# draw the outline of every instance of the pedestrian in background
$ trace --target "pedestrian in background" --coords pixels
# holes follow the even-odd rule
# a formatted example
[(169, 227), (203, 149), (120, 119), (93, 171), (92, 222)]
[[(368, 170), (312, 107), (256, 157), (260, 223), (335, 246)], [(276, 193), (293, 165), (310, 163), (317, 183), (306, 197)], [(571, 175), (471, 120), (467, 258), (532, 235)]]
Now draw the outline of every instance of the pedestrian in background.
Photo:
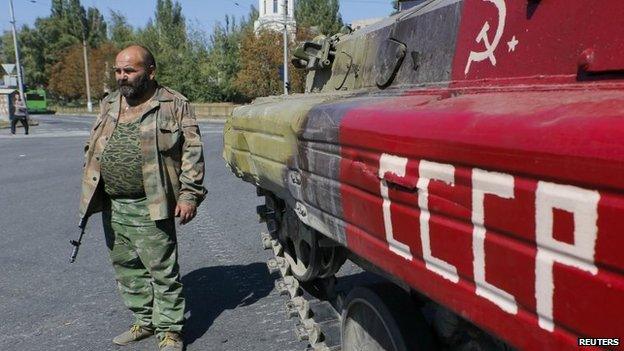
[(15, 94), (13, 106), (13, 110), (14, 112), (11, 117), (10, 127), (11, 129), (11, 134), (15, 134), (16, 130), (16, 125), (18, 121), (21, 123), (24, 128), (26, 136), (29, 134), (28, 117), (28, 111), (26, 106), (19, 93)]
[(176, 231), (174, 217), (180, 217), (180, 224), (186, 224), (195, 217), (197, 207), (204, 198), (206, 191), (203, 186), (204, 170), (203, 146), (197, 122), (188, 100), (179, 93), (158, 84), (155, 79), (156, 63), (151, 52), (143, 47), (134, 45), (123, 50), (116, 56), (115, 75), (119, 90), (107, 96), (102, 102), (101, 112), (94, 124), (86, 151), (80, 210), (81, 218), (101, 211), (105, 235), (119, 290), (126, 306), (133, 312), (135, 320), (131, 328), (113, 339), (116, 345), (126, 345), (157, 333), (161, 351), (183, 351), (182, 334), (185, 304), (179, 274)]

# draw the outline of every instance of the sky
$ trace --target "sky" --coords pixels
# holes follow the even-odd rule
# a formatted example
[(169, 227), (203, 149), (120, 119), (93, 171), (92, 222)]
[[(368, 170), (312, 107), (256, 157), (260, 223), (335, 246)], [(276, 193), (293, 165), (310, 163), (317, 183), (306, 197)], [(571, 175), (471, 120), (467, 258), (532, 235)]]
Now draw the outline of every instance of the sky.
[[(210, 34), (216, 22), (223, 22), (226, 14), (242, 17), (248, 15), (250, 5), (258, 6), (258, 0), (178, 0), (182, 6), (187, 23)], [(84, 7), (97, 7), (104, 15), (108, 19), (111, 9), (119, 11), (126, 16), (129, 23), (135, 27), (143, 27), (154, 13), (156, 0), (80, 0)], [(392, 10), (391, 0), (339, 0), (341, 14), (345, 23), (350, 23), (354, 20), (388, 16)], [(32, 25), (37, 17), (47, 17), (50, 12), (50, 0), (13, 0), (18, 28), (25, 24)], [(10, 30), (10, 21), (9, 0), (0, 0), (0, 31)]]

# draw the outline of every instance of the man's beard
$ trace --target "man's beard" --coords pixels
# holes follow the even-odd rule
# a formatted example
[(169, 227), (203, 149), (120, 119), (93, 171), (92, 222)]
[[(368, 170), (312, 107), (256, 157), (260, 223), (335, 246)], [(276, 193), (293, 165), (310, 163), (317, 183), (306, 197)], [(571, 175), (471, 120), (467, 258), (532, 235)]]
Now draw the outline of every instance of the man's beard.
[(135, 99), (141, 97), (148, 89), (150, 82), (148, 75), (144, 74), (137, 79), (134, 83), (128, 82), (124, 82), (118, 79), (117, 83), (119, 90), (120, 94), (126, 98)]

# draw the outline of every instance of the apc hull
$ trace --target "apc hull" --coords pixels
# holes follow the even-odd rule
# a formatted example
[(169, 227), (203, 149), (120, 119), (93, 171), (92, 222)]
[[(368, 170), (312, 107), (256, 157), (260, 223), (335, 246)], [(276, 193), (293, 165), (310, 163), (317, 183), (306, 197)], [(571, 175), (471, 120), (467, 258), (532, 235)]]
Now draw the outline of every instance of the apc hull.
[[(224, 158), (236, 174), (272, 192), (295, 208), (300, 220), (398, 280), (522, 350), (578, 350), (579, 338), (624, 338), (624, 235), (624, 91), (620, 78), (622, 38), (613, 18), (623, 18), (624, 4), (612, 0), (591, 8), (593, 18), (580, 18), (590, 2), (469, 0), (445, 2), (411, 21), (432, 27), (431, 18), (450, 19), (444, 30), (431, 30), (431, 37), (446, 37), (452, 48), (434, 50), (433, 59), (425, 62), (430, 74), (421, 73), (419, 84), (405, 85), (417, 78), (405, 63), (396, 74), (397, 84), (383, 91), (367, 88), (362, 74), (351, 78), (354, 90), (264, 99), (238, 110), (226, 124)], [(359, 36), (369, 46), (384, 35), (382, 25)], [(490, 23), (489, 40), (474, 40), (486, 21)], [(495, 45), (501, 46), (481, 56), (472, 54), (479, 48)], [(586, 23), (587, 33), (572, 31), (575, 23)], [(346, 40), (341, 45), (352, 49), (359, 42)], [(565, 22), (548, 21), (558, 14), (567, 18)], [(395, 36), (408, 29), (397, 24)], [(613, 341), (607, 348), (624, 349)], [(500, 20), (506, 21), (500, 35)]]

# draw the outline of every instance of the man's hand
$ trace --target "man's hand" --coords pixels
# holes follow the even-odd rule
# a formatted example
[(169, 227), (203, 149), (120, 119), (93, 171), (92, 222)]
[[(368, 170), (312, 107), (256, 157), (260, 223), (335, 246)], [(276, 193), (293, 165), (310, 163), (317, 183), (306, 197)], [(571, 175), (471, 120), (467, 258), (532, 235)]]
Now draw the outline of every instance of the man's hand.
[(179, 224), (183, 225), (191, 221), (196, 215), (196, 206), (190, 203), (181, 201), (177, 205), (175, 209), (175, 217), (180, 217)]

